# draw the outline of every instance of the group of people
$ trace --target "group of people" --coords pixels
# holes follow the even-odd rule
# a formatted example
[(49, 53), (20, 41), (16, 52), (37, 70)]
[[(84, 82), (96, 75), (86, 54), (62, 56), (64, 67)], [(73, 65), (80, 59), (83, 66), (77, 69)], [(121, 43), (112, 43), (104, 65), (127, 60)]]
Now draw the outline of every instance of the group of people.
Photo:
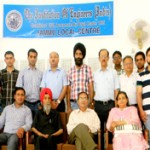
[[(71, 112), (67, 126), (70, 143), (75, 143), (77, 150), (96, 150), (96, 145), (92, 138), (99, 128), (101, 131), (101, 149), (104, 150), (104, 132), (106, 128), (110, 131), (109, 135), (110, 143), (114, 133), (114, 138), (113, 143), (114, 149), (124, 150), (135, 149), (135, 145), (139, 147), (140, 150), (144, 150), (148, 147), (142, 135), (140, 121), (138, 115), (139, 114), (147, 129), (150, 130), (150, 105), (149, 101), (150, 97), (150, 76), (150, 48), (147, 48), (146, 55), (141, 51), (136, 53), (134, 60), (137, 67), (137, 72), (134, 71), (134, 62), (132, 56), (125, 56), (122, 61), (122, 55), (120, 51), (115, 51), (112, 56), (114, 65), (114, 68), (108, 68), (109, 52), (107, 49), (101, 49), (98, 54), (100, 64), (100, 68), (95, 72), (93, 74), (91, 68), (82, 62), (86, 55), (86, 47), (81, 43), (77, 43), (73, 49), (73, 55), (75, 64), (69, 71), (67, 75), (62, 68), (58, 68), (59, 60), (59, 54), (54, 51), (50, 53), (49, 58), (50, 68), (43, 73), (36, 68), (38, 53), (35, 49), (30, 49), (27, 55), (29, 66), (20, 72), (14, 68), (15, 57), (12, 51), (7, 51), (4, 56), (6, 64), (6, 68), (0, 71), (0, 89), (2, 98), (1, 103), (3, 111), (0, 117), (0, 128), (4, 127), (4, 134), (0, 134), (0, 144), (6, 142), (11, 148), (13, 143), (16, 147), (18, 139), (23, 136), (23, 133), (31, 128), (36, 135), (36, 139), (35, 146), (36, 150), (46, 149), (45, 145), (47, 145), (48, 149), (56, 150), (56, 144), (60, 141), (59, 137), (63, 132), (58, 112)], [(118, 126), (124, 125), (124, 128), (130, 128), (131, 123), (137, 127), (138, 131), (134, 132), (118, 131)], [(130, 133), (134, 134), (138, 134), (137, 138), (132, 138), (137, 141), (129, 140), (124, 142)], [(10, 125), (11, 121), (17, 122), (15, 129)], [(11, 140), (8, 139), (15, 133)], [(145, 63), (147, 60), (147, 66), (145, 69)], [(14, 111), (13, 116), (10, 115), (12, 111)], [(22, 116), (22, 124), (19, 120)], [(66, 95), (66, 106), (64, 100)], [(123, 136), (120, 132), (125, 132)], [(16, 113), (20, 116), (15, 117)], [(94, 107), (94, 110), (90, 109)]]

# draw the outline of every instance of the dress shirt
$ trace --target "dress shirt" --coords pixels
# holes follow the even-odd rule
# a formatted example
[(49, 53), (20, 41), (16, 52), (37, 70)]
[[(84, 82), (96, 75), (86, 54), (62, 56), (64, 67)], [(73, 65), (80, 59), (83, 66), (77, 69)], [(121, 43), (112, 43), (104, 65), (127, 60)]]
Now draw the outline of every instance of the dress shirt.
[(25, 89), (26, 93), (26, 100), (30, 102), (35, 102), (39, 100), (40, 89), (40, 85), (42, 78), (42, 72), (36, 68), (33, 69), (29, 67), (30, 68), (27, 68), (23, 70), (20, 72), (17, 80), (16, 87), (23, 87)]
[(100, 121), (95, 111), (91, 109), (87, 108), (85, 112), (84, 110), (84, 112), (79, 109), (77, 109), (71, 112), (70, 117), (69, 115), (69, 120), (67, 125), (67, 129), (69, 135), (78, 124), (82, 123), (88, 126), (91, 131), (91, 133), (96, 133), (100, 127)]
[(2, 103), (6, 105), (12, 104), (13, 102), (13, 93), (15, 89), (16, 83), (18, 77), (19, 71), (15, 69), (14, 69), (11, 73), (7, 71), (7, 68), (3, 69), (2, 69), (0, 73), (0, 84), (2, 92)]
[(126, 92), (129, 99), (129, 103), (130, 105), (135, 104), (137, 104), (136, 97), (136, 86), (137, 78), (138, 74), (134, 72), (131, 72), (133, 73), (129, 76), (125, 75), (127, 74), (125, 73), (121, 75), (120, 76), (120, 90)]
[(0, 128), (3, 128), (4, 126), (4, 132), (9, 133), (16, 133), (17, 131), (20, 127), (24, 128), (25, 132), (26, 131), (30, 130), (32, 123), (32, 116), (31, 111), (28, 107), (23, 104), (21, 107), (17, 108), (16, 109), (15, 104), (11, 104), (11, 105), (6, 106), (3, 111), (0, 117)]
[(112, 99), (110, 100), (114, 100), (114, 91), (118, 89), (119, 89), (119, 80), (116, 70), (108, 68), (105, 68), (107, 69), (103, 71), (102, 69), (98, 69), (94, 74), (94, 87), (95, 95), (94, 99), (98, 101), (100, 100), (101, 101), (106, 101)]
[(45, 88), (46, 87), (51, 89), (53, 94), (53, 99), (57, 99), (59, 96), (64, 86), (67, 86), (67, 77), (65, 71), (63, 69), (57, 68), (57, 70), (55, 72), (50, 69), (46, 71), (45, 72), (43, 75), (42, 81), (40, 86), (41, 88)]
[(93, 82), (93, 80), (92, 71), (90, 67), (84, 64), (83, 64), (80, 69), (77, 69), (76, 66), (73, 66), (70, 70), (68, 74), (68, 84), (71, 88), (71, 92), (70, 99), (72, 99), (77, 100), (78, 96), (78, 92), (79, 93), (83, 91), (87, 93), (89, 93), (88, 84), (92, 82)]

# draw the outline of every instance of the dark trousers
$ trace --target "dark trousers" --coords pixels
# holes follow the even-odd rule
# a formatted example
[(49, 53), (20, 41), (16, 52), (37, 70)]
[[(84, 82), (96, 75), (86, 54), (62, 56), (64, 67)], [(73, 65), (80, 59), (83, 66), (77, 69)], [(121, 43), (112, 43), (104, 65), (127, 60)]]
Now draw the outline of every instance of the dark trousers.
[[(104, 134), (106, 127), (106, 123), (108, 118), (109, 112), (115, 105), (113, 100), (109, 100), (108, 103), (104, 103), (99, 101), (95, 101), (95, 105), (94, 105), (96, 113), (97, 113), (100, 119), (101, 123), (101, 150), (104, 150), (104, 144), (105, 146), (104, 141)], [(112, 139), (113, 137), (112, 133), (109, 132), (109, 143), (112, 143)]]
[(58, 106), (56, 110), (59, 112), (65, 112), (65, 103), (63, 99), (60, 104)]
[(54, 136), (49, 136), (47, 139), (43, 137), (39, 136), (37, 136), (35, 142), (35, 150), (56, 150), (57, 148), (58, 139), (56, 139), (60, 137)]

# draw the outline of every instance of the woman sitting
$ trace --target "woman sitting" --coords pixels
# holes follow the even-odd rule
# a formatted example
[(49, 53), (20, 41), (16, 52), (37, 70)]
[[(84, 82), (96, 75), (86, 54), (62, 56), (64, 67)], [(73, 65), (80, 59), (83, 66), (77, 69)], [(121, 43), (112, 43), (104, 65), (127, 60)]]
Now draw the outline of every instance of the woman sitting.
[(109, 111), (109, 116), (107, 122), (107, 129), (112, 132), (114, 133), (113, 145), (113, 149), (116, 150), (144, 150), (149, 147), (143, 136), (141, 126), (140, 120), (138, 115), (136, 107), (132, 106), (128, 106), (128, 98), (126, 93), (121, 91), (117, 94), (116, 101), (117, 107), (111, 109), (110, 113)]

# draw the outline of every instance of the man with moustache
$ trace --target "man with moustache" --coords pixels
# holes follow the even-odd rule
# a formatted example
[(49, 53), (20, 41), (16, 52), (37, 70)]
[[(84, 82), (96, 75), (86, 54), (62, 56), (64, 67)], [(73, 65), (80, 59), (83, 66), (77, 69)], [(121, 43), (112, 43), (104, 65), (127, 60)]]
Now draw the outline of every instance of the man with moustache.
[[(150, 47), (149, 47), (146, 52), (146, 60), (148, 65), (146, 69), (144, 69), (146, 70), (140, 73), (138, 78), (137, 81), (137, 100), (140, 116), (145, 125), (146, 129), (150, 130)], [(150, 135), (149, 137), (149, 145), (150, 143)]]
[[(115, 102), (114, 102), (118, 93), (119, 87), (119, 81), (118, 76), (116, 70), (112, 69), (111, 70), (108, 66), (109, 57), (109, 53), (107, 49), (101, 49), (99, 52), (99, 59), (101, 66), (94, 74), (94, 88), (95, 94), (94, 98), (95, 104), (94, 103), (95, 110), (97, 113), (100, 119), (101, 123), (101, 149), (104, 150), (104, 131), (106, 127), (106, 124), (109, 112), (115, 105)], [(112, 135), (110, 133), (109, 135), (109, 139), (112, 139)]]
[(144, 71), (145, 67), (144, 68), (145, 62), (145, 54), (141, 51), (140, 51), (136, 53), (135, 56), (135, 64), (137, 68), (137, 73), (139, 73), (143, 71)]
[(59, 55), (58, 53), (53, 51), (53, 52), (50, 53), (49, 58), (50, 65), (50, 69), (44, 72), (42, 80), (40, 87), (42, 88), (46, 88), (46, 87), (51, 89), (53, 94), (53, 108), (60, 112), (64, 112), (65, 110), (65, 104), (64, 99), (67, 89), (67, 76), (64, 70), (59, 67), (58, 68), (59, 59)]
[(74, 65), (70, 70), (68, 74), (68, 83), (67, 100), (67, 110), (70, 111), (73, 109), (77, 109), (78, 107), (77, 103), (78, 93), (82, 92), (83, 91), (89, 94), (90, 105), (91, 103), (92, 105), (93, 95), (93, 82), (92, 71), (90, 67), (85, 64), (83, 64), (83, 59), (85, 58), (86, 54), (86, 50), (85, 46), (81, 43), (78, 43), (74, 46), (73, 53), (75, 63), (75, 67)]
[(56, 110), (52, 110), (51, 108), (52, 98), (52, 91), (48, 88), (43, 88), (41, 91), (40, 95), (40, 99), (42, 104), (42, 109), (39, 110), (34, 119), (32, 127), (32, 130), (35, 134), (36, 135), (35, 140), (35, 150), (56, 150), (56, 145), (60, 140), (60, 136), (63, 132), (63, 131), (60, 120), (59, 115), (59, 114)]

